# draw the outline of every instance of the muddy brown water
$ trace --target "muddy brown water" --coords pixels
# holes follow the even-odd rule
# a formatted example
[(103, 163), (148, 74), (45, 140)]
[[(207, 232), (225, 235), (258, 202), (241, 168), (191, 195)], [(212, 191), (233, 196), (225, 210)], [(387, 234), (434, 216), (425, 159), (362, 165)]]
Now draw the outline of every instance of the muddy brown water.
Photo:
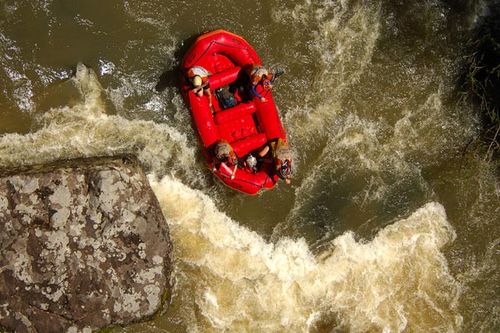
[[(0, 1), (0, 165), (4, 167), (47, 162), (57, 159), (133, 152), (143, 162), (172, 231), (177, 261), (176, 286), (169, 308), (148, 322), (112, 330), (122, 332), (381, 332), (494, 332), (500, 329), (498, 296), (499, 188), (496, 162), (485, 158), (485, 150), (476, 140), (480, 126), (474, 109), (456, 96), (456, 80), (467, 35), (482, 9), (480, 5), (459, 11), (440, 1), (311, 1), (307, 0), (235, 1), (12, 1)], [(285, 68), (286, 72), (275, 84), (275, 98), (294, 150), (294, 179), (290, 187), (280, 184), (276, 189), (251, 198), (231, 191), (214, 180), (204, 166), (190, 122), (189, 113), (178, 92), (176, 70), (184, 51), (198, 34), (220, 27), (241, 35), (253, 45), (265, 63)], [(96, 75), (83, 73), (70, 80), (79, 61), (93, 69)]]

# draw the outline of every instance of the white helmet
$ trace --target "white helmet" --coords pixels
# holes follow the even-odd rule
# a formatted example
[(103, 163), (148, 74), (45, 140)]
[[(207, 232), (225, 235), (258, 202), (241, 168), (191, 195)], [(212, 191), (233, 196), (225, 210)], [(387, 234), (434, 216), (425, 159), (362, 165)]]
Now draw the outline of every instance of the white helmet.
[(257, 164), (257, 159), (251, 154), (250, 153), (246, 159), (246, 163), (248, 167), (252, 169), (256, 168)]
[(202, 79), (199, 75), (195, 75), (192, 79), (193, 86), (196, 87), (200, 87), (202, 84)]

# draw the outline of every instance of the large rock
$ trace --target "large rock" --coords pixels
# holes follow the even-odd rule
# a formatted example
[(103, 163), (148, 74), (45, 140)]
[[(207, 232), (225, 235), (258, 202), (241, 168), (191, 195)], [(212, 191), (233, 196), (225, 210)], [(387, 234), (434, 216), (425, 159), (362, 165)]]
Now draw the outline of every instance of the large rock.
[(17, 170), (15, 174), (0, 173), (0, 326), (18, 332), (33, 332), (88, 331), (113, 324), (123, 324), (139, 320), (155, 313), (169, 292), (171, 265), (171, 245), (167, 226), (157, 201), (137, 160), (129, 155), (116, 158), (107, 158), (76, 160), (53, 166), (33, 167), (28, 170)]

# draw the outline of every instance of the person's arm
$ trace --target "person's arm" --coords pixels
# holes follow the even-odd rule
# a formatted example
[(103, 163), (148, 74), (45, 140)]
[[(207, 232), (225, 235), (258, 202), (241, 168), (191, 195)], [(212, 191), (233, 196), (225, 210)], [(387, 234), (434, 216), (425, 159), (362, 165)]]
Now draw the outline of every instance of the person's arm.
[(266, 144), (258, 153), (259, 157), (263, 158), (269, 151), (270, 147)]
[(236, 171), (238, 167), (237, 165), (233, 165), (235, 166), (233, 167), (229, 165), (225, 162), (221, 162), (218, 167), (218, 169), (215, 169), (214, 172), (217, 170), (220, 173), (227, 177), (229, 177), (232, 179), (236, 178), (235, 177)]
[(266, 101), (265, 97), (261, 95), (257, 92), (256, 85), (252, 85), (251, 91), (254, 96), (258, 97), (261, 101), (261, 102), (265, 102)]
[(199, 94), (201, 93), (203, 88), (201, 87), (196, 87), (192, 89), (193, 93), (198, 96), (202, 96)]
[(252, 85), (251, 90), (251, 91), (253, 94), (253, 95), (258, 97), (259, 98), (263, 98), (263, 96), (258, 93), (256, 87), (258, 85)]
[(236, 171), (238, 167), (237, 163), (235, 166), (234, 164), (234, 168), (231, 175), (231, 176), (232, 181), (235, 177)]
[(211, 92), (209, 88), (208, 87), (205, 91), (209, 102), (209, 107), (212, 107), (212, 97)]

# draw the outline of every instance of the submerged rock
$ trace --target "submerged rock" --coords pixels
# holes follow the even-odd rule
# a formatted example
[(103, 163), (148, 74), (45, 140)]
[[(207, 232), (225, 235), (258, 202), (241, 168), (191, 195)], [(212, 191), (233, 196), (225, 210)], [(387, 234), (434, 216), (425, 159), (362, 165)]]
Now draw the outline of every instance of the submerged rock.
[(130, 156), (115, 158), (80, 159), (49, 166), (37, 167), (0, 174), (0, 326), (19, 332), (51, 332), (92, 330), (114, 324), (124, 324), (150, 316), (158, 310), (170, 287), (171, 259), (171, 247), (168, 228), (154, 194), (137, 160)]

